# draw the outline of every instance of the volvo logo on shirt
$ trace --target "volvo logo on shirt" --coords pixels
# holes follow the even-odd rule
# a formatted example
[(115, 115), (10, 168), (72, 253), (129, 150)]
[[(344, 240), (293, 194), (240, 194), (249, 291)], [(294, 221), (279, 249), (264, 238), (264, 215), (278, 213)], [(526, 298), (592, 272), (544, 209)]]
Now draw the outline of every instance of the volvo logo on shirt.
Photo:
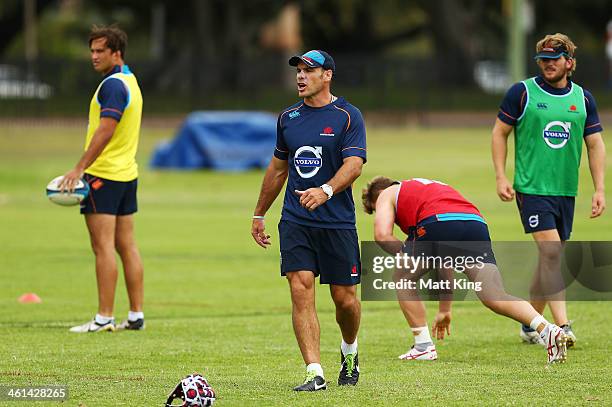
[(565, 146), (570, 138), (570, 134), (571, 122), (552, 121), (548, 123), (545, 127), (543, 131), (543, 136), (544, 140), (548, 146), (554, 149), (559, 149)]
[(301, 146), (296, 152), (294, 158), (294, 165), (299, 175), (303, 178), (310, 178), (316, 175), (322, 166), (322, 146)]

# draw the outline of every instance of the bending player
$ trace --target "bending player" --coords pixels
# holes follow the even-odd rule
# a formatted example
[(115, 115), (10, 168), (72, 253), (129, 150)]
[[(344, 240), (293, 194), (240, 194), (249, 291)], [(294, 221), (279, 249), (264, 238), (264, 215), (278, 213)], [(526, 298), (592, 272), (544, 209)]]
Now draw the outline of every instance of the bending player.
[[(438, 243), (444, 241), (467, 242), (468, 252), (486, 253), (483, 267), (466, 267), (465, 274), (471, 281), (479, 283), (484, 290), (476, 292), (482, 303), (496, 313), (506, 316), (531, 327), (539, 333), (547, 348), (549, 363), (564, 362), (566, 358), (566, 336), (562, 329), (550, 323), (526, 301), (512, 296), (505, 292), (492, 250), (487, 225), (476, 207), (450, 186), (437, 181), (419, 178), (399, 182), (386, 177), (375, 177), (363, 191), (363, 203), (365, 212), (369, 214), (375, 213), (375, 240), (386, 251), (393, 254), (401, 251), (405, 253), (444, 256), (448, 254), (457, 255), (456, 247)], [(415, 345), (400, 359), (435, 359), (437, 355), (426, 324), (426, 310), (415, 291), (402, 290), (398, 295), (399, 304), (415, 336)], [(437, 336), (450, 327), (450, 307), (442, 303), (441, 311), (438, 315), (434, 324)], [(409, 237), (404, 244), (393, 235), (394, 224), (398, 225)], [(419, 278), (426, 270), (422, 269), (410, 275), (411, 279)], [(396, 272), (395, 278), (401, 277)]]

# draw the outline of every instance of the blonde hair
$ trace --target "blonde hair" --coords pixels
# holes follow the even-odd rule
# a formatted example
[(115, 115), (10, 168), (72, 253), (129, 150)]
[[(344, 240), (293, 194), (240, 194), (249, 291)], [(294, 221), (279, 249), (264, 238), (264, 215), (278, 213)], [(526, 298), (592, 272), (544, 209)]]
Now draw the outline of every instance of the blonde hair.
[(567, 35), (560, 33), (556, 33), (554, 34), (547, 34), (544, 38), (537, 42), (536, 47), (536, 53), (540, 52), (546, 47), (555, 48), (561, 46), (565, 47), (567, 51), (567, 58), (573, 61), (572, 67), (568, 73), (568, 77), (571, 76), (576, 69), (577, 62), (574, 56), (575, 51), (577, 47)]
[(372, 179), (362, 191), (362, 202), (364, 210), (367, 214), (372, 214), (375, 209), (376, 202), (380, 193), (381, 192), (392, 185), (398, 183), (398, 182), (387, 177), (381, 176), (377, 176)]

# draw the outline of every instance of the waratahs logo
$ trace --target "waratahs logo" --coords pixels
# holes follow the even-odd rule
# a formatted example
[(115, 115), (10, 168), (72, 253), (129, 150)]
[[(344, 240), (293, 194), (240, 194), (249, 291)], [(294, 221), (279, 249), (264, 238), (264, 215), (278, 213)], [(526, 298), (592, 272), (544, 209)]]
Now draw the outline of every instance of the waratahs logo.
[(554, 149), (559, 149), (564, 147), (567, 143), (570, 138), (570, 133), (571, 123), (569, 122), (553, 121), (548, 123), (545, 127), (543, 131), (543, 136), (544, 140), (548, 146)]
[(301, 146), (296, 152), (294, 158), (294, 165), (299, 175), (303, 178), (310, 178), (316, 175), (322, 166), (322, 146)]

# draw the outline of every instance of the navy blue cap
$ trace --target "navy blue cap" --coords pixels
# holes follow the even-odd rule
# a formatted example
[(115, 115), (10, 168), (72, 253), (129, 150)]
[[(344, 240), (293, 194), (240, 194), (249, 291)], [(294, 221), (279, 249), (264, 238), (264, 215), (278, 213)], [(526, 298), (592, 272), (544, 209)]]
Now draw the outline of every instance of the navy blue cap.
[(560, 45), (556, 47), (545, 47), (539, 52), (535, 55), (534, 59), (555, 59), (564, 56), (568, 58), (571, 58), (567, 49), (564, 45)]
[(300, 56), (294, 56), (289, 59), (289, 65), (293, 66), (297, 66), (299, 62), (303, 62), (310, 67), (321, 67), (325, 70), (331, 70), (335, 73), (335, 63), (333, 59), (329, 54), (324, 51), (318, 50), (312, 50), (307, 52)]

